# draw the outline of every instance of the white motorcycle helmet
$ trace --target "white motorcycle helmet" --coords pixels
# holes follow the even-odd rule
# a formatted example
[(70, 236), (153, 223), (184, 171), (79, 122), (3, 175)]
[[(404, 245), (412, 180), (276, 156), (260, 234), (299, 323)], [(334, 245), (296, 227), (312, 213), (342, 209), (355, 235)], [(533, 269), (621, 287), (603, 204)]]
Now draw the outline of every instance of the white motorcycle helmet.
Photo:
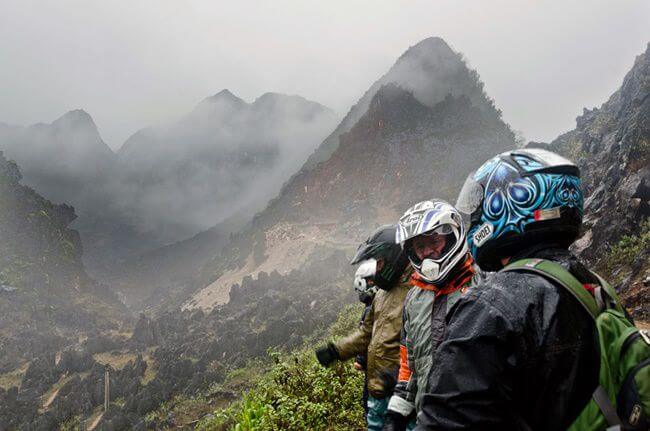
[(376, 259), (372, 258), (361, 262), (355, 274), (354, 285), (355, 291), (360, 294), (368, 295), (372, 299), (379, 288), (376, 285), (368, 283), (368, 279), (374, 277), (377, 271), (377, 263)]
[[(446, 278), (458, 264), (464, 261), (468, 252), (464, 223), (460, 213), (451, 205), (444, 201), (435, 199), (421, 202), (408, 209), (400, 219), (396, 233), (396, 242), (402, 246), (412, 266), (424, 281), (436, 285), (444, 282)], [(420, 260), (413, 247), (413, 239), (421, 235), (428, 236), (439, 235), (445, 237), (445, 244), (437, 257), (426, 257)]]

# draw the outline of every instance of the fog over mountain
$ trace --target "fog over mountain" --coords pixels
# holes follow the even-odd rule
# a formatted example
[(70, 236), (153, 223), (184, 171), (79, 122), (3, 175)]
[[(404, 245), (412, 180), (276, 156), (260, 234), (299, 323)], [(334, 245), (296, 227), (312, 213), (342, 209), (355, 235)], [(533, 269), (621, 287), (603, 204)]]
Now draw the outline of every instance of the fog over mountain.
[(39, 123), (28, 127), (17, 127), (0, 123), (0, 149), (4, 150), (6, 157), (19, 161), (26, 184), (38, 190), (52, 201), (78, 204), (83, 202), (85, 207), (102, 205), (99, 192), (114, 167), (116, 157), (112, 150), (104, 143), (91, 116), (83, 110), (75, 110), (67, 113), (50, 124)]
[(261, 209), (293, 172), (297, 170), (317, 144), (333, 127), (337, 118), (331, 110), (301, 97), (266, 93), (249, 105), (226, 89), (204, 100), (188, 115), (173, 124), (140, 131), (128, 139), (118, 153), (122, 178), (117, 191), (122, 206), (129, 208), (141, 228), (164, 232), (166, 241), (187, 237), (243, 210), (250, 212)]
[(427, 106), (433, 106), (449, 95), (453, 96), (464, 95), (476, 106), (485, 112), (494, 108), (492, 101), (484, 95), (483, 83), (479, 79), (476, 71), (468, 67), (462, 56), (453, 51), (445, 41), (438, 37), (431, 37), (421, 41), (402, 54), (388, 72), (375, 82), (351, 108), (340, 124), (308, 159), (305, 168), (310, 169), (316, 164), (328, 159), (339, 145), (339, 136), (348, 131), (361, 117), (368, 109), (372, 98), (383, 85), (391, 83), (410, 91), (419, 102)]
[(45, 198), (74, 205), (79, 215), (74, 227), (80, 231), (85, 251), (84, 258), (91, 273), (104, 274), (127, 257), (191, 236), (229, 217), (240, 217), (244, 224), (275, 195), (284, 181), (301, 166), (307, 156), (333, 127), (337, 118), (328, 108), (300, 97), (266, 93), (250, 104), (224, 90), (204, 100), (191, 112), (176, 122), (138, 131), (115, 154), (103, 141), (90, 115), (82, 110), (71, 111), (52, 123), (21, 127), (0, 124), (0, 150), (4, 150), (8, 158), (16, 160), (23, 169), (25, 183), (42, 192)]

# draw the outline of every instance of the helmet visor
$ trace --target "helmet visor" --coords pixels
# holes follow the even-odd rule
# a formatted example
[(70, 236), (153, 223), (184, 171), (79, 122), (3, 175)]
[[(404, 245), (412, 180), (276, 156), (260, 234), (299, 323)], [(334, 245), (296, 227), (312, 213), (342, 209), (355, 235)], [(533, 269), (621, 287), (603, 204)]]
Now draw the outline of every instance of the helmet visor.
[(435, 229), (417, 236), (408, 241), (405, 246), (407, 254), (410, 260), (419, 266), (424, 259), (430, 259), (437, 262), (443, 261), (454, 249), (459, 240), (459, 236), (457, 230), (449, 224), (439, 226)]
[(466, 215), (470, 215), (477, 211), (482, 203), (483, 197), (483, 187), (474, 178), (474, 173), (471, 173), (467, 178), (460, 192), (455, 207), (462, 213)]

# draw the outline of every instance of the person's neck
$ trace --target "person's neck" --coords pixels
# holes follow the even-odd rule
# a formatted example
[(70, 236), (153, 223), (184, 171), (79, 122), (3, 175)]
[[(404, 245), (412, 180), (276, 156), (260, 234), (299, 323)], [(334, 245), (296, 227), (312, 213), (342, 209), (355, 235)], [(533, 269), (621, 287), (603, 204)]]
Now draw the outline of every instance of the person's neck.
[(518, 260), (535, 256), (544, 250), (555, 249), (561, 249), (566, 250), (566, 247), (564, 247), (560, 244), (555, 242), (545, 242), (541, 243), (535, 244), (520, 250), (512, 255), (507, 257), (501, 258), (501, 261), (504, 266), (510, 263)]

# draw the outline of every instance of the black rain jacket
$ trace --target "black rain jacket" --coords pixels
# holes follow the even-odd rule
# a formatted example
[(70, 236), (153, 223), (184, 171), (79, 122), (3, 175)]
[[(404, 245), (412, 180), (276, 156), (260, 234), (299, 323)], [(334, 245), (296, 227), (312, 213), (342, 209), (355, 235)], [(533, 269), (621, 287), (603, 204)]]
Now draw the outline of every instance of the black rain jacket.
[[(416, 430), (566, 430), (590, 399), (598, 383), (599, 356), (593, 320), (569, 292), (537, 274), (513, 272), (497, 272), (488, 277), (459, 300), (447, 317), (447, 331), (440, 347), (433, 354), (433, 366), (429, 375)], [(567, 250), (547, 246), (529, 250), (513, 257), (512, 261), (530, 257), (548, 259), (561, 264), (583, 283), (597, 283), (595, 277)]]

